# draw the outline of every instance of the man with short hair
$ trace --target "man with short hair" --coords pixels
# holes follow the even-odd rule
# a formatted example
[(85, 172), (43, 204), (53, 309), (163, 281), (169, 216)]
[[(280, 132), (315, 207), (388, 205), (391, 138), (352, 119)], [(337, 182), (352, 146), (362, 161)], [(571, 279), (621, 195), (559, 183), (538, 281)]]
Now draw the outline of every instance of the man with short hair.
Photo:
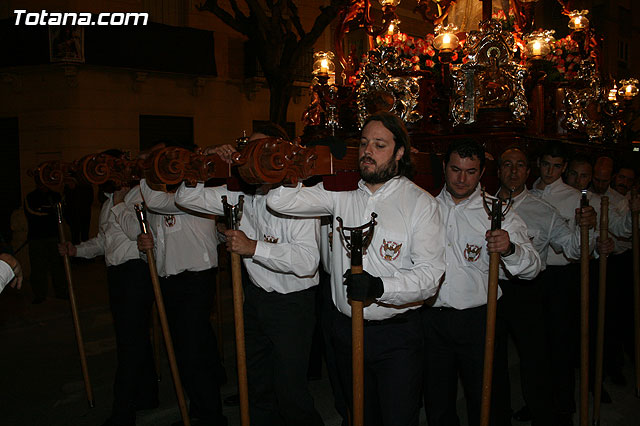
[[(450, 145), (443, 162), (445, 173), (445, 187), (437, 197), (445, 229), (446, 238), (445, 251), (446, 268), (444, 280), (433, 306), (422, 309), (426, 341), (426, 377), (424, 399), (429, 426), (447, 426), (459, 424), (456, 409), (457, 378), (459, 374), (466, 395), (469, 426), (479, 425), (482, 388), (486, 326), (489, 261), (489, 253), (500, 253), (501, 274), (530, 280), (538, 274), (541, 266), (540, 257), (529, 240), (525, 224), (514, 211), (507, 212), (500, 230), (491, 230), (491, 222), (484, 205), (484, 198), (490, 203), (493, 198), (484, 194), (479, 183), (484, 170), (485, 152), (475, 141), (461, 140)], [(493, 410), (492, 415), (497, 424), (503, 424), (505, 413)], [(496, 330), (497, 346), (505, 336), (501, 330)]]
[[(113, 401), (111, 414), (103, 426), (130, 426), (136, 424), (136, 411), (158, 407), (158, 383), (154, 362), (149, 330), (154, 296), (148, 268), (142, 259), (136, 243), (139, 227), (134, 211), (134, 205), (143, 201), (137, 184), (132, 190), (126, 186), (118, 187), (113, 181), (108, 181), (99, 188), (106, 198), (100, 212), (98, 233), (95, 237), (75, 245), (70, 241), (58, 244), (59, 254), (88, 259), (103, 255), (107, 268), (107, 277), (110, 309), (112, 314), (116, 338), (117, 364), (113, 388)], [(108, 150), (104, 154), (118, 158), (122, 156), (122, 152), (118, 150)]]
[[(316, 316), (315, 309), (316, 288), (319, 282), (319, 221), (314, 218), (296, 218), (275, 214), (267, 209), (266, 198), (272, 186), (268, 184), (258, 187), (254, 195), (229, 190), (226, 186), (206, 187), (200, 182), (192, 189), (183, 184), (176, 193), (176, 204), (195, 212), (224, 215), (223, 197), (227, 197), (229, 204), (237, 204), (240, 197), (244, 197), (243, 210), (238, 230), (225, 230), (227, 250), (242, 256), (245, 269), (243, 275), (245, 332), (249, 399), (251, 422), (253, 426), (295, 425), (322, 426), (323, 421), (315, 406), (307, 384), (307, 371)], [(289, 138), (272, 126), (258, 128), (250, 137), (249, 141), (272, 137)], [(206, 148), (205, 154), (217, 154), (230, 163), (236, 151), (230, 144)]]
[[(215, 222), (211, 219), (188, 214), (176, 206), (174, 193), (152, 188), (145, 178), (140, 181), (141, 192), (149, 212), (149, 226), (151, 233), (138, 235), (138, 246), (140, 250), (154, 249), (158, 273), (177, 362), (184, 389), (190, 401), (189, 413), (192, 426), (225, 426), (227, 421), (222, 412), (220, 386), (226, 379), (219, 353), (215, 334), (210, 322), (211, 310), (214, 300), (218, 259)], [(173, 426), (180, 426), (183, 422), (177, 421)]]
[[(571, 425), (575, 406), (574, 394), (575, 384), (574, 366), (576, 361), (579, 330), (578, 320), (579, 316), (579, 284), (578, 263), (574, 263), (560, 250), (549, 250), (546, 258), (548, 277), (546, 284), (546, 318), (548, 326), (551, 361), (550, 375), (552, 382), (552, 391), (554, 418), (558, 426)], [(565, 146), (558, 142), (550, 142), (542, 147), (538, 161), (540, 176), (534, 183), (531, 192), (556, 208), (572, 230), (577, 226), (576, 217), (578, 213), (593, 215), (594, 204), (580, 210), (581, 191), (562, 182), (561, 175), (567, 168), (568, 155)], [(595, 235), (590, 231), (590, 248), (595, 246)], [(594, 215), (592, 226), (595, 226), (596, 219)]]
[(635, 168), (628, 166), (621, 166), (615, 174), (613, 178), (613, 182), (611, 186), (618, 192), (623, 195), (627, 196), (628, 191), (632, 189), (635, 183), (636, 175)]
[[(625, 235), (618, 235), (611, 233), (615, 245), (613, 251), (608, 260), (609, 265), (607, 269), (608, 276), (607, 287), (605, 331), (605, 370), (614, 384), (621, 385), (627, 384), (621, 370), (624, 360), (624, 352), (623, 348), (629, 322), (632, 318), (632, 285), (631, 266), (632, 262), (631, 247), (631, 228), (628, 228), (629, 233)], [(592, 185), (593, 192), (609, 197), (609, 218), (620, 218), (630, 224), (631, 220), (631, 212), (628, 198), (612, 187), (614, 179), (614, 162), (610, 157), (602, 156), (596, 160)], [(619, 176), (619, 188), (624, 191), (628, 184), (633, 181), (633, 170), (621, 168), (615, 176)]]
[[(364, 124), (359, 145), (359, 166), (361, 178), (356, 191), (332, 192), (325, 190), (322, 184), (311, 187), (279, 188), (270, 192), (267, 198), (268, 206), (279, 213), (303, 216), (332, 215), (334, 219), (331, 258), (331, 273), (333, 301), (336, 307), (333, 332), (338, 370), (344, 394), (352, 407), (351, 305), (350, 300), (364, 301), (364, 421), (365, 425), (404, 426), (418, 426), (423, 364), (423, 333), (418, 308), (422, 302), (435, 294), (445, 268), (443, 255), (444, 235), (440, 213), (435, 199), (408, 179), (411, 169), (409, 137), (403, 122), (391, 113), (378, 113), (367, 118)], [(339, 234), (337, 218), (342, 218), (346, 227), (360, 226), (369, 221), (373, 211), (377, 216), (372, 238), (363, 258), (363, 274), (350, 275), (350, 254)]]
[[(530, 163), (526, 152), (522, 147), (515, 145), (506, 149), (498, 159), (498, 175), (501, 185), (497, 196), (504, 200), (511, 197), (513, 210), (526, 222), (528, 236), (541, 259), (542, 271), (534, 280), (526, 281), (515, 278), (500, 281), (500, 287), (503, 293), (498, 308), (498, 318), (504, 322), (516, 345), (520, 360), (520, 372), (523, 397), (530, 413), (532, 426), (552, 424), (552, 404), (549, 371), (549, 348), (545, 323), (540, 319), (545, 317), (544, 302), (547, 290), (543, 283), (549, 278), (545, 271), (548, 249), (562, 251), (568, 258), (577, 259), (580, 255), (580, 232), (578, 227), (571, 229), (555, 208), (529, 192), (525, 186), (530, 173)], [(496, 389), (509, 389), (506, 345), (496, 350)], [(503, 412), (510, 412), (510, 395), (503, 392), (493, 397), (504, 398), (497, 404), (506, 404)], [(508, 383), (500, 387), (501, 381)], [(518, 417), (523, 418), (524, 413), (520, 413)]]
[(593, 167), (590, 158), (584, 155), (576, 155), (570, 159), (566, 173), (565, 183), (579, 190), (587, 189), (591, 183), (593, 172)]

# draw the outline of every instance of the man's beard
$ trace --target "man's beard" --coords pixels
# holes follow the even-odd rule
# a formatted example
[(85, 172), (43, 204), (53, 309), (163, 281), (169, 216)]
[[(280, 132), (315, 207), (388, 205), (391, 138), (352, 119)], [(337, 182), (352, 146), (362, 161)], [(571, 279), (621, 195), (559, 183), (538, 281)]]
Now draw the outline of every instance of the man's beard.
[(379, 167), (375, 167), (372, 171), (363, 169), (362, 164), (362, 160), (367, 159), (374, 161), (371, 157), (364, 156), (360, 160), (360, 171), (361, 177), (366, 183), (373, 184), (378, 184), (383, 183), (389, 180), (394, 177), (398, 174), (398, 166), (397, 162), (394, 157), (391, 157), (389, 161), (385, 164)]

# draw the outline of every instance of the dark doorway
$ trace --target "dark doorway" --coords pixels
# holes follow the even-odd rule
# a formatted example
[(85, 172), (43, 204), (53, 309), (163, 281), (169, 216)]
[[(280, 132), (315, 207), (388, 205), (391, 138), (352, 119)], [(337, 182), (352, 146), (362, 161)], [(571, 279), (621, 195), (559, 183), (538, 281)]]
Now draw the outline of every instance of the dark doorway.
[(5, 241), (11, 242), (11, 235), (10, 220), (12, 211), (21, 206), (22, 197), (21, 192), (20, 158), (19, 153), (19, 129), (17, 116), (16, 117), (0, 118), (0, 182), (4, 182), (0, 187), (0, 199), (3, 201), (0, 204), (0, 232)]

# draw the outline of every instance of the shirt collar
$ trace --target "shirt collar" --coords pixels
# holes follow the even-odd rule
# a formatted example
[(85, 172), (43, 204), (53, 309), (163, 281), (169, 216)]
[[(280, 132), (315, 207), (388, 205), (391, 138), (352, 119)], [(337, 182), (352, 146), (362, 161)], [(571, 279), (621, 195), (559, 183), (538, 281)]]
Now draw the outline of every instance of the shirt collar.
[[(559, 187), (564, 186), (564, 181), (563, 183), (562, 178), (558, 178), (557, 180), (550, 184), (546, 185), (544, 189), (542, 190), (538, 190), (546, 193), (551, 192), (558, 189)], [(540, 176), (534, 183), (533, 188), (537, 190), (537, 185), (541, 180)]]
[(358, 186), (360, 190), (364, 191), (367, 195), (372, 196), (384, 196), (394, 191), (403, 179), (405, 179), (403, 176), (397, 175), (387, 181), (374, 193), (368, 188), (364, 180), (360, 179)]
[(525, 186), (522, 192), (521, 192), (517, 195), (512, 197), (512, 207), (515, 208), (526, 199), (529, 193), (529, 192)]
[(447, 206), (452, 207), (470, 204), (478, 201), (482, 202), (482, 197), (481, 192), (482, 192), (480, 183), (477, 185), (473, 193), (469, 197), (462, 201), (456, 204), (451, 195), (447, 190), (445, 184), (439, 196), (442, 198)]

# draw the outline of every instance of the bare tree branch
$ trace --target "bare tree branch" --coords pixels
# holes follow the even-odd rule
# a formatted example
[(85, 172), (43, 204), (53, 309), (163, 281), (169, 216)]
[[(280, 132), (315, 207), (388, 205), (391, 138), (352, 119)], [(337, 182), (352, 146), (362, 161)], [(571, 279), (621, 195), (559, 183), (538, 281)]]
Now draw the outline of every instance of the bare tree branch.
[(245, 35), (248, 35), (247, 21), (247, 17), (242, 14), (235, 3), (235, 0), (230, 0), (232, 4), (232, 8), (235, 5), (234, 11), (237, 11), (235, 18), (224, 9), (219, 6), (217, 0), (206, 0), (204, 4), (196, 6), (199, 11), (208, 11), (212, 13), (229, 26), (235, 30)]
[(299, 37), (302, 38), (306, 34), (304, 29), (300, 21), (298, 11), (297, 5), (291, 0), (287, 0), (287, 4), (290, 11), (290, 18), (293, 24), (293, 25), (297, 32)]
[(340, 10), (351, 4), (355, 0), (329, 0), (329, 6), (321, 6), (312, 27), (308, 32), (302, 25), (296, 0), (243, 0), (249, 10), (248, 15), (242, 12), (238, 5), (238, 0), (228, 0), (234, 16), (218, 4), (218, 0), (206, 0), (203, 5), (198, 6), (198, 10), (211, 12), (231, 28), (247, 36), (264, 73), (270, 89), (270, 119), (282, 124), (286, 119), (286, 113), (292, 92), (294, 70), (332, 21), (337, 17)]

